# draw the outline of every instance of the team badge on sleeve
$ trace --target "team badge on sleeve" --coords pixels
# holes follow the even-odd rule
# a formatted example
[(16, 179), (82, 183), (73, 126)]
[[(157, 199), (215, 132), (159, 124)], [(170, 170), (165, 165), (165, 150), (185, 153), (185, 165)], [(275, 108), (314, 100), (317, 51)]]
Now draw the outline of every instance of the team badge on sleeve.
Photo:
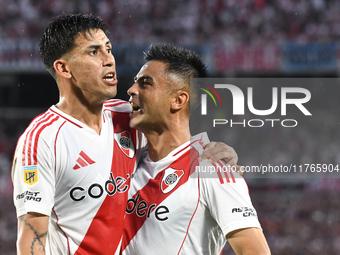
[(131, 137), (131, 133), (128, 131), (124, 130), (123, 132), (119, 133), (115, 133), (115, 139), (119, 147), (124, 154), (130, 158), (133, 158), (135, 154), (135, 148)]
[(29, 184), (27, 185), (32, 185), (38, 182), (38, 175), (37, 166), (35, 165), (33, 166), (27, 166), (23, 168), (24, 172), (23, 171), (24, 177), (24, 183)]
[(168, 193), (175, 188), (177, 184), (181, 178), (184, 174), (184, 170), (179, 170), (171, 168), (164, 170), (164, 175), (161, 182), (161, 189), (164, 194)]

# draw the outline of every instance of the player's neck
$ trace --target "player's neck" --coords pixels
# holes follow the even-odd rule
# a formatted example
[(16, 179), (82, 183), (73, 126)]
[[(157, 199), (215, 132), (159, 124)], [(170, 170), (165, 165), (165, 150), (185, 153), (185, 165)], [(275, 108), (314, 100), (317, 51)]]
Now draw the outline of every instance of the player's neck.
[(186, 142), (190, 140), (190, 134), (189, 127), (185, 128), (178, 130), (168, 130), (163, 132), (162, 134), (149, 132), (146, 136), (148, 141), (148, 151), (150, 159), (156, 162), (157, 161), (165, 157), (172, 151), (180, 146)]
[(59, 109), (67, 114), (80, 121), (92, 129), (98, 134), (100, 134), (101, 129), (102, 117), (102, 109), (103, 105), (101, 104), (91, 105), (85, 104), (77, 100), (72, 100), (72, 101), (64, 99), (60, 99), (59, 103), (55, 106)]

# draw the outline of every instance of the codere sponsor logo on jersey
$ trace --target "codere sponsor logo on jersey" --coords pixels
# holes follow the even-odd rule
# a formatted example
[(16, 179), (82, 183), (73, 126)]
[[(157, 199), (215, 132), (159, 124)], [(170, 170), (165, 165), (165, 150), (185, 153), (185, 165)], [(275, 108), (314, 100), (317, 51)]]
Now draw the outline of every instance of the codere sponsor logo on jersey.
[(24, 181), (24, 183), (29, 184), (27, 185), (32, 185), (38, 182), (38, 175), (37, 166), (35, 165), (31, 166), (27, 166), (23, 167)]
[(120, 149), (124, 154), (130, 158), (133, 158), (135, 154), (135, 147), (131, 138), (131, 134), (129, 131), (125, 130), (123, 132), (114, 134), (115, 138), (115, 140)]
[(154, 216), (157, 220), (161, 221), (165, 221), (168, 219), (167, 214), (170, 212), (168, 207), (164, 205), (159, 206), (159, 201), (154, 203), (153, 204), (151, 200), (146, 200), (140, 199), (140, 193), (138, 192), (134, 197), (130, 198), (127, 202), (126, 212), (127, 214), (131, 214), (135, 213), (138, 217), (144, 217), (149, 218), (152, 212), (154, 211)]
[(110, 174), (110, 178), (105, 182), (104, 186), (98, 183), (94, 183), (89, 186), (88, 188), (79, 186), (72, 188), (70, 192), (70, 196), (72, 200), (77, 201), (81, 201), (85, 199), (88, 197), (96, 199), (101, 197), (106, 194), (110, 196), (114, 196), (117, 192), (120, 193), (128, 192), (130, 175), (128, 173), (126, 177), (126, 178), (119, 176), (115, 178), (112, 172)]

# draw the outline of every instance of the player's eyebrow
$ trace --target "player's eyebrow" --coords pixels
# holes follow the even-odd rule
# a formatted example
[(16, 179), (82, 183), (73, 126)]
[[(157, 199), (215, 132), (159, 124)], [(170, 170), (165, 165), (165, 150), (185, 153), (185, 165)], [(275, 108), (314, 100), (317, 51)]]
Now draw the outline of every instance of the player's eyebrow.
[[(86, 48), (91, 49), (97, 49), (101, 47), (103, 45), (99, 44), (95, 44), (97, 45), (90, 45)], [(110, 45), (111, 47), (111, 43), (109, 39), (105, 44), (105, 46)]]
[(139, 77), (135, 76), (134, 78), (134, 82), (136, 82), (140, 80), (144, 79), (148, 80), (153, 81), (153, 78), (151, 76), (147, 75), (143, 75)]

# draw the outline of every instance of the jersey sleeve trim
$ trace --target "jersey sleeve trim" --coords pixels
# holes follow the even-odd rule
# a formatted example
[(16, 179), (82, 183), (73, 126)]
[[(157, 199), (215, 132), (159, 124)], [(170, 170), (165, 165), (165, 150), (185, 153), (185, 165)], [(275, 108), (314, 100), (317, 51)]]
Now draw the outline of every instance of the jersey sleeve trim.
[(231, 232), (235, 230), (238, 230), (246, 228), (258, 228), (262, 230), (261, 226), (259, 222), (260, 221), (248, 220), (241, 220), (243, 221), (233, 222), (233, 223), (228, 225), (223, 228), (222, 227), (222, 231), (224, 235), (225, 236)]
[(17, 216), (18, 218), (30, 212), (33, 212), (42, 214), (50, 217), (51, 215), (51, 210), (50, 208), (42, 207), (34, 205), (26, 205), (26, 206), (21, 208), (18, 210), (17, 211)]
[(43, 118), (34, 125), (27, 133), (25, 138), (24, 143), (22, 154), (22, 165), (36, 165), (37, 163), (37, 158), (38, 142), (40, 135), (45, 128), (51, 125), (60, 118), (59, 117), (52, 114), (46, 114)]
[(132, 108), (129, 102), (122, 100), (117, 99), (114, 99), (104, 102), (104, 111), (108, 110), (111, 111), (125, 113), (130, 113), (132, 112)]
[(71, 123), (80, 128), (84, 128), (73, 121), (68, 118), (57, 112), (51, 108), (50, 107), (50, 111), (66, 120)]
[(128, 102), (123, 100), (117, 99), (114, 99), (104, 102), (104, 106), (107, 107), (117, 106), (119, 105), (128, 103)]

